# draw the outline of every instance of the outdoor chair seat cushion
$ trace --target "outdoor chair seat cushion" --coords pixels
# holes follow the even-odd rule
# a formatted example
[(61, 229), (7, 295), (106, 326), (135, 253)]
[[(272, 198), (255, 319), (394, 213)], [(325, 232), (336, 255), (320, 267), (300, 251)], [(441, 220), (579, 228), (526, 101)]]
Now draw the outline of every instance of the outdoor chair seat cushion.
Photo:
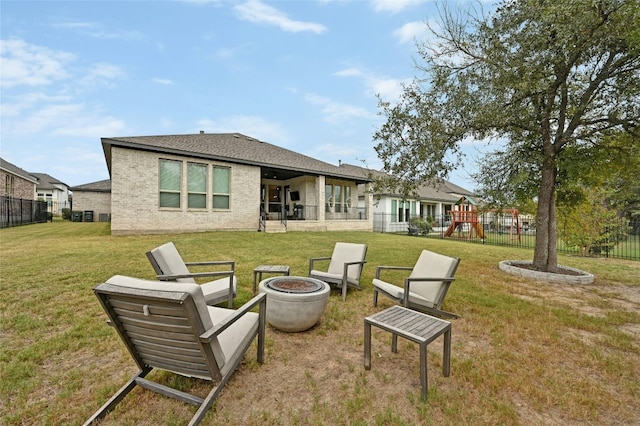
[[(224, 331), (218, 336), (218, 340), (221, 350), (226, 361), (224, 365), (219, 367), (222, 375), (226, 375), (231, 367), (235, 366), (238, 358), (242, 357), (244, 353), (242, 349), (249, 344), (259, 326), (259, 314), (255, 312), (248, 312), (228, 329)], [(234, 310), (226, 308), (207, 306), (209, 315), (214, 324), (219, 324), (230, 315), (234, 313)]]
[[(388, 283), (379, 279), (374, 278), (372, 283), (375, 288), (377, 288), (386, 293), (396, 300), (401, 300), (404, 296), (404, 289), (396, 285)], [(409, 303), (424, 306), (431, 308), (435, 307), (433, 302), (413, 292), (409, 292)]]
[[(225, 308), (207, 306), (203, 293), (202, 286), (195, 284), (171, 281), (153, 281), (117, 275), (105, 281), (109, 284), (144, 290), (174, 292), (191, 294), (196, 305), (198, 313), (206, 330), (210, 329), (215, 325), (220, 323), (229, 315), (233, 314), (234, 310)], [(245, 343), (252, 338), (252, 333), (259, 327), (259, 313), (248, 312), (235, 323), (212, 340), (210, 344), (217, 363), (222, 375), (225, 375), (229, 368), (235, 364), (235, 360), (243, 354), (242, 348), (246, 346)], [(210, 381), (211, 377), (200, 377)]]
[[(208, 305), (212, 300), (219, 300), (226, 297), (228, 293), (229, 289), (229, 278), (227, 277), (225, 278), (221, 278), (216, 280), (201, 284), (200, 286), (202, 289), (204, 295), (205, 301)], [(237, 293), (237, 280), (235, 275), (233, 275), (233, 291), (234, 297)]]
[[(328, 281), (332, 283), (342, 283), (343, 273), (332, 273), (328, 272), (320, 271), (313, 269), (309, 275), (313, 277), (324, 281)], [(354, 278), (347, 275), (347, 282), (354, 285), (359, 286), (359, 279)]]

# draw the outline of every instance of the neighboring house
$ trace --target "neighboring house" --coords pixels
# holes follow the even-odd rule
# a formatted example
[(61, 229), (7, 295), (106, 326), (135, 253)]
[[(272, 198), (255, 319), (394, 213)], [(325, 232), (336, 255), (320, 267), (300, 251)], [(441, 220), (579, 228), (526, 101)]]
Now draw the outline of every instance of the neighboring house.
[(63, 208), (70, 208), (69, 195), (69, 189), (68, 185), (45, 173), (31, 173), (32, 176), (36, 178), (37, 182), (36, 187), (36, 199), (47, 202), (49, 212), (55, 215), (61, 215)]
[[(373, 228), (374, 232), (407, 232), (410, 219), (414, 217), (427, 218), (432, 218), (441, 226), (446, 222), (455, 203), (464, 195), (473, 195), (471, 192), (459, 186), (447, 181), (433, 185), (423, 185), (418, 188), (418, 197), (403, 200), (402, 195), (391, 193), (373, 194), (373, 215), (374, 219)], [(359, 174), (363, 176), (381, 176), (382, 172), (348, 164), (340, 164), (340, 168), (351, 174)], [(362, 196), (365, 191), (361, 188), (359, 192)]]
[(158, 232), (188, 232), (214, 230), (263, 230), (267, 232), (285, 232), (289, 230), (354, 230), (371, 231), (373, 223), (371, 212), (372, 196), (359, 207), (356, 201), (358, 185), (369, 183), (367, 177), (286, 149), (240, 134), (200, 134), (103, 138), (101, 139), (111, 180), (111, 230), (113, 234), (153, 233)]
[(28, 200), (35, 200), (37, 180), (34, 176), (26, 171), (0, 158), (0, 196), (5, 196)]
[(88, 212), (80, 216), (85, 221), (90, 218), (94, 221), (106, 222), (110, 221), (111, 215), (111, 180), (108, 179), (76, 186), (69, 189), (73, 192), (73, 208), (74, 212)]

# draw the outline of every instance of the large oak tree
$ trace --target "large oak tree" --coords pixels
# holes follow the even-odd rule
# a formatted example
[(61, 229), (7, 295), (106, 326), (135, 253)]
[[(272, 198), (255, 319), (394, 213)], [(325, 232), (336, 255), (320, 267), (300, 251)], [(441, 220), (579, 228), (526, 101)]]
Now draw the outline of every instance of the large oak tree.
[[(556, 194), (562, 165), (589, 160), (590, 148), (596, 147), (612, 132), (627, 132), (637, 137), (640, 118), (640, 3), (636, 0), (522, 0), (502, 2), (491, 15), (485, 17), (477, 10), (452, 11), (444, 4), (440, 9), (440, 29), (431, 29), (435, 38), (417, 44), (419, 76), (406, 86), (398, 103), (380, 102), (381, 112), (387, 120), (375, 133), (376, 151), (390, 177), (377, 183), (409, 194), (418, 184), (447, 177), (463, 161), (460, 144), (470, 140), (483, 141), (498, 139), (506, 141), (500, 151), (487, 157), (493, 176), (486, 180), (503, 181), (505, 193), (510, 189), (527, 195), (535, 188), (537, 201), (536, 228), (537, 234), (533, 263), (538, 270), (553, 272), (557, 270)], [(565, 158), (565, 153), (570, 153), (575, 157)], [(499, 187), (487, 184), (488, 189)]]

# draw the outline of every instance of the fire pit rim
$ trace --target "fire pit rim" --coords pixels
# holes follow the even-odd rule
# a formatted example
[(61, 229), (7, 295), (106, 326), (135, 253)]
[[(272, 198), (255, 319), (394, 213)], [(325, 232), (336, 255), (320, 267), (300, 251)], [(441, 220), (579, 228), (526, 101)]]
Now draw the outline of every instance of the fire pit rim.
[[(282, 293), (295, 294), (310, 294), (322, 291), (324, 288), (324, 283), (321, 281), (310, 277), (290, 276), (280, 276), (267, 279), (264, 284), (268, 289)], [(292, 288), (280, 287), (275, 284), (281, 283), (283, 282), (300, 282), (305, 284), (306, 288)]]

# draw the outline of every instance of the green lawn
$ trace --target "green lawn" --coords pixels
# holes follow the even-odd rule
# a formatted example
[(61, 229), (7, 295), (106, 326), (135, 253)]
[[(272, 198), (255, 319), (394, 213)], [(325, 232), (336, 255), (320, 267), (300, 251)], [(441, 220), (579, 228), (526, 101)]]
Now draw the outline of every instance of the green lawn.
[[(596, 281), (592, 286), (574, 287), (531, 282), (499, 272), (496, 264), (503, 259), (532, 259), (532, 250), (387, 234), (352, 232), (267, 234), (255, 232), (219, 232), (173, 235), (111, 236), (107, 223), (54, 222), (0, 230), (0, 425), (43, 425), (80, 424), (135, 372), (134, 365), (112, 329), (90, 288), (116, 274), (153, 279), (153, 271), (144, 254), (148, 249), (172, 240), (186, 260), (235, 259), (240, 288), (236, 308), (251, 297), (252, 269), (259, 264), (289, 264), (293, 275), (307, 275), (309, 257), (329, 256), (336, 240), (369, 244), (363, 277), (364, 291), (349, 291), (346, 302), (334, 291), (320, 324), (308, 332), (289, 334), (267, 329), (266, 364), (258, 365), (251, 349), (203, 424), (257, 425), (308, 424), (392, 425), (435, 424), (640, 424), (640, 263), (631, 261), (561, 256), (560, 263), (595, 273)], [(444, 307), (462, 317), (453, 321), (452, 376), (446, 379), (441, 373), (441, 338), (429, 345), (429, 402), (420, 401), (418, 346), (401, 340), (397, 354), (390, 353), (388, 334), (374, 331), (372, 370), (363, 370), (363, 317), (391, 305), (387, 300), (373, 308), (371, 282), (377, 265), (412, 265), (424, 248), (463, 259)], [(185, 424), (195, 410), (191, 407), (145, 391), (135, 391), (109, 416), (103, 424)], [(201, 381), (160, 374), (158, 379), (197, 391), (207, 389)]]

